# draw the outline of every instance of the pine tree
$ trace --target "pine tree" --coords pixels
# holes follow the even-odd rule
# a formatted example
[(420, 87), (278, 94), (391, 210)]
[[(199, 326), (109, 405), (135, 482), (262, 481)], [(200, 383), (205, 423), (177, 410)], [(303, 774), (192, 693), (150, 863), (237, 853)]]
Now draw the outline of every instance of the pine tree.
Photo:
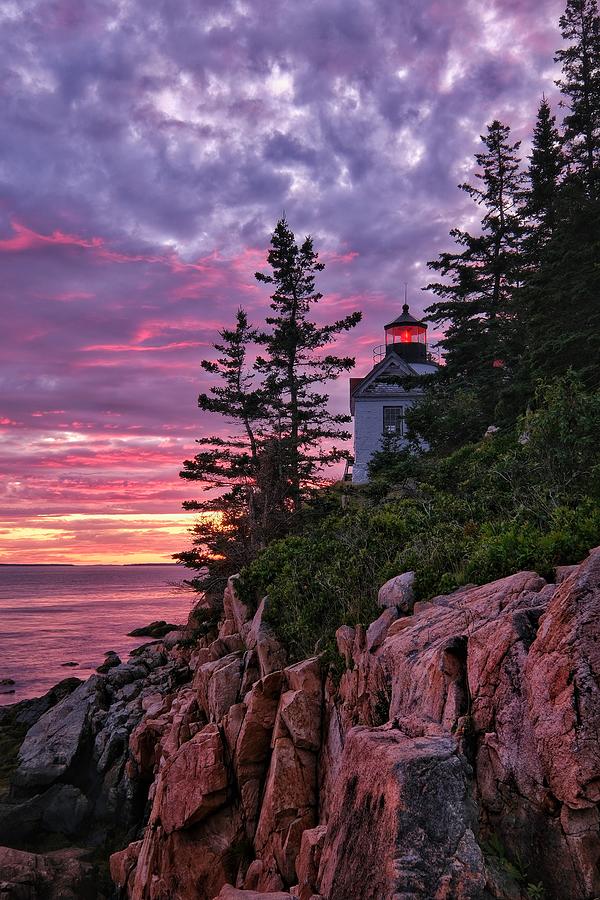
[(464, 184), (459, 186), (484, 210), (480, 233), (474, 234), (454, 228), (450, 233), (458, 245), (457, 251), (443, 253), (428, 266), (442, 275), (445, 280), (427, 285), (440, 299), (426, 310), (430, 320), (447, 328), (443, 341), (446, 363), (440, 374), (440, 379), (455, 386), (457, 393), (478, 396), (477, 415), (469, 403), (473, 419), (464, 425), (474, 438), (480, 429), (492, 423), (503, 384), (510, 376), (512, 361), (510, 354), (510, 333), (513, 317), (513, 292), (520, 280), (520, 259), (522, 174), (518, 154), (520, 143), (511, 141), (510, 128), (495, 120), (482, 138), (484, 150), (476, 155), (478, 185)]
[(191, 460), (185, 461), (181, 476), (189, 480), (202, 481), (214, 487), (234, 486), (253, 478), (257, 468), (257, 440), (255, 432), (255, 424), (262, 414), (262, 392), (254, 387), (254, 374), (247, 366), (248, 349), (257, 338), (257, 331), (248, 323), (247, 314), (240, 308), (236, 316), (235, 329), (225, 329), (220, 332), (221, 342), (214, 345), (215, 350), (221, 355), (216, 361), (204, 360), (200, 363), (204, 370), (218, 378), (221, 384), (210, 388), (210, 395), (202, 392), (198, 398), (198, 407), (205, 412), (222, 414), (230, 423), (235, 425), (238, 433), (229, 437), (215, 436), (203, 438), (196, 442), (206, 447)]
[(257, 359), (257, 369), (264, 374), (264, 388), (269, 408), (271, 427), (281, 447), (289, 485), (289, 496), (294, 509), (298, 509), (307, 486), (314, 482), (322, 466), (344, 457), (347, 453), (332, 446), (323, 446), (324, 442), (349, 439), (351, 434), (340, 426), (350, 421), (349, 416), (332, 414), (327, 410), (328, 395), (314, 388), (348, 370), (354, 365), (354, 358), (321, 353), (337, 335), (354, 327), (362, 318), (358, 311), (328, 325), (318, 326), (310, 317), (313, 308), (322, 298), (315, 285), (316, 275), (324, 269), (309, 235), (299, 247), (286, 221), (283, 217), (277, 224), (272, 236), (268, 260), (272, 274), (256, 273), (257, 281), (274, 286), (270, 304), (274, 314), (265, 319), (271, 330), (261, 335), (260, 340), (266, 351), (265, 356)]
[(283, 529), (282, 520), (286, 518), (285, 501), (281, 489), (281, 479), (269, 468), (273, 455), (272, 441), (263, 436), (264, 400), (262, 389), (255, 386), (255, 374), (248, 362), (249, 348), (257, 341), (258, 333), (249, 323), (245, 310), (238, 309), (235, 327), (220, 332), (221, 341), (213, 345), (219, 355), (216, 360), (203, 360), (200, 366), (218, 379), (218, 383), (198, 398), (198, 405), (203, 412), (220, 414), (233, 428), (234, 434), (208, 436), (197, 441), (203, 449), (192, 459), (184, 462), (180, 476), (188, 481), (199, 482), (210, 495), (207, 499), (185, 501), (184, 508), (201, 514), (192, 530), (193, 546), (191, 550), (177, 554), (176, 558), (200, 573), (193, 582), (198, 590), (218, 597), (228, 577), (249, 562), (266, 543)]
[(567, 158), (572, 171), (581, 175), (584, 179), (590, 196), (598, 197), (600, 193), (600, 19), (596, 0), (567, 0), (566, 10), (560, 21), (561, 32), (565, 41), (569, 42), (569, 46), (557, 52), (555, 59), (562, 63), (563, 77), (557, 82), (566, 99), (568, 111), (564, 119), (564, 139)]
[(521, 258), (522, 285), (513, 292), (513, 326), (510, 331), (509, 357), (514, 360), (511, 383), (507, 390), (514, 414), (524, 410), (535, 389), (535, 371), (534, 358), (540, 314), (547, 306), (546, 298), (539, 291), (539, 273), (546, 257), (546, 251), (559, 224), (562, 186), (561, 177), (564, 167), (561, 139), (550, 105), (544, 96), (540, 104), (532, 139), (532, 150), (526, 172), (523, 192)]
[(583, 182), (567, 181), (561, 190), (559, 212), (551, 240), (544, 249), (540, 265), (529, 277), (524, 297), (528, 319), (529, 349), (528, 353), (533, 378), (563, 375), (570, 369), (578, 373), (589, 387), (600, 387), (600, 369), (598, 362), (600, 351), (600, 200), (591, 198)]
[(559, 201), (560, 179), (564, 166), (560, 135), (556, 125), (556, 118), (552, 113), (549, 103), (544, 96), (539, 106), (532, 141), (532, 150), (526, 175), (526, 187), (524, 193), (524, 203), (523, 214), (525, 222), (528, 264), (533, 265), (539, 262), (539, 252), (551, 237), (557, 221), (557, 206)]
[(523, 298), (528, 349), (523, 358), (529, 362), (531, 378), (562, 375), (570, 369), (579, 373), (588, 386), (596, 387), (600, 382), (597, 360), (600, 352), (600, 207), (600, 20), (596, 0), (568, 0), (565, 12), (560, 21), (561, 31), (568, 46), (555, 54), (563, 67), (563, 77), (558, 83), (565, 97), (568, 110), (564, 120), (563, 148), (565, 173), (556, 196), (555, 218), (550, 237), (546, 234), (538, 244), (539, 253), (529, 271)]

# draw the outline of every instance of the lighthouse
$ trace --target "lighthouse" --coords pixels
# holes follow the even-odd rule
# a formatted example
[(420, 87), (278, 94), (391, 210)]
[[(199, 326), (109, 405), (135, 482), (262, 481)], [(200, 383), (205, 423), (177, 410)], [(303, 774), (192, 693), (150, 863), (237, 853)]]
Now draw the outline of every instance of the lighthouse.
[(408, 435), (405, 419), (406, 410), (418, 400), (421, 393), (418, 383), (419, 377), (434, 374), (439, 367), (429, 359), (427, 348), (427, 324), (410, 315), (409, 304), (405, 303), (399, 316), (384, 327), (385, 343), (375, 348), (373, 352), (374, 366), (364, 378), (350, 378), (350, 409), (354, 422), (354, 458), (351, 482), (360, 484), (368, 481), (368, 465), (374, 453), (380, 449), (384, 435), (395, 438), (400, 447)]

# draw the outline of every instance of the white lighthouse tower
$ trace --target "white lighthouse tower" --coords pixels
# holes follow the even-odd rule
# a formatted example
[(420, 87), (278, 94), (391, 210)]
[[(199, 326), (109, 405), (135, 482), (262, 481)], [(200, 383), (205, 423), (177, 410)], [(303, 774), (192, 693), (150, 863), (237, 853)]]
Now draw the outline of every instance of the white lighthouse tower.
[(353, 483), (365, 483), (368, 479), (368, 464), (374, 453), (380, 449), (383, 435), (395, 436), (401, 442), (406, 438), (405, 411), (419, 399), (420, 389), (409, 384), (415, 377), (433, 374), (439, 367), (427, 357), (427, 324), (414, 318), (409, 311), (409, 306), (405, 302), (401, 315), (385, 326), (385, 344), (375, 348), (373, 355), (375, 365), (364, 378), (350, 378), (350, 401), (351, 413), (354, 419), (354, 459), (352, 477)]

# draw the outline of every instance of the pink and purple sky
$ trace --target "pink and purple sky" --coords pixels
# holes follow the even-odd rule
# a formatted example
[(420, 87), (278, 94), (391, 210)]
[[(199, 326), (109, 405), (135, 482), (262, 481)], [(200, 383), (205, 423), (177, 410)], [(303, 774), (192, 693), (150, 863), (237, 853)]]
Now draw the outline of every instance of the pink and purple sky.
[[(502, 118), (526, 141), (542, 92), (555, 101), (553, 53), (560, 43), (557, 25), (563, 0), (309, 0), (303, 4), (286, 0), (4, 0), (0, 7), (1, 122), (0, 161), (1, 372), (0, 379), (0, 562), (132, 562), (165, 560), (186, 545), (190, 516), (181, 511), (181, 501), (193, 493), (178, 477), (181, 461), (194, 453), (194, 438), (215, 425), (202, 419), (195, 403), (199, 390), (209, 387), (198, 364), (241, 303), (256, 322), (264, 316), (269, 294), (252, 276), (263, 266), (271, 230), (283, 210), (299, 238), (310, 231), (327, 267), (321, 280), (324, 318), (359, 307), (365, 318), (340, 349), (357, 355), (357, 374), (367, 369), (384, 323), (401, 310), (404, 281), (409, 284), (413, 313), (426, 307), (427, 261), (449, 245), (449, 227), (476, 221), (471, 203), (455, 186), (473, 173), (473, 156), (488, 120)], [(344, 379), (331, 390), (334, 406), (345, 410), (348, 382)]]

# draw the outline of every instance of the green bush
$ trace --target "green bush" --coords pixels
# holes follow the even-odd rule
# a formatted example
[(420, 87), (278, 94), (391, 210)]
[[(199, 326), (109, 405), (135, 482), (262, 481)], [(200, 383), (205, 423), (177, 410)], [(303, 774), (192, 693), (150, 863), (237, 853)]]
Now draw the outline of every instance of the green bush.
[(267, 618), (296, 660), (322, 650), (335, 657), (334, 631), (342, 624), (370, 623), (377, 614), (376, 591), (388, 578), (410, 569), (416, 573), (416, 597), (425, 599), (469, 583), (482, 584), (526, 568), (550, 578), (556, 565), (579, 562), (591, 547), (600, 543), (600, 453), (597, 436), (600, 432), (600, 394), (586, 392), (572, 375), (540, 388), (535, 405), (515, 428), (444, 455), (402, 453), (396, 458), (387, 451), (375, 460), (372, 484), (346, 496), (346, 510), (340, 510), (340, 492), (326, 492), (307, 516), (300, 532), (271, 544), (242, 573), (240, 588), (246, 601), (254, 604), (268, 593)]

